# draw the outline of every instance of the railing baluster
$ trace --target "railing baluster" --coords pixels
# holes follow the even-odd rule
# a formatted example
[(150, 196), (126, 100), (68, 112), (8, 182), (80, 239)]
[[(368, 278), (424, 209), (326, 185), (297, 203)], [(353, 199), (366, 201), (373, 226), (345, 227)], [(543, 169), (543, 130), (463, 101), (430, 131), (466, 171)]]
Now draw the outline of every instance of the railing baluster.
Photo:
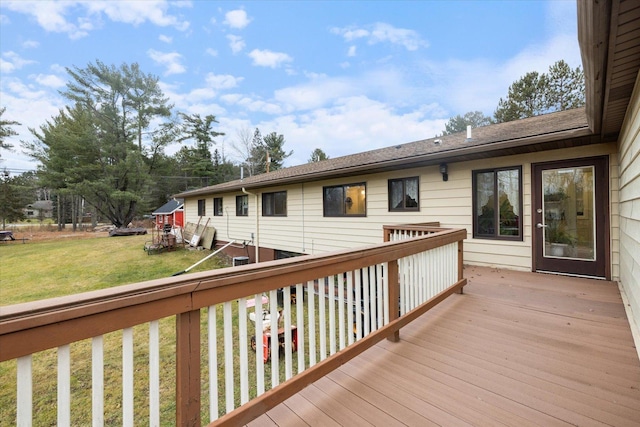
[(371, 323), (370, 321), (371, 317), (370, 296), (369, 291), (369, 267), (366, 267), (360, 270), (362, 277), (363, 306), (364, 310), (363, 317), (363, 337), (367, 336), (371, 331), (370, 327)]
[(358, 269), (354, 271), (355, 277), (355, 300), (353, 308), (354, 310), (356, 330), (355, 339), (358, 340), (362, 338), (363, 334), (363, 324), (364, 302), (362, 276), (362, 269)]
[(259, 396), (265, 392), (264, 371), (264, 353), (265, 349), (263, 327), (263, 317), (262, 294), (256, 294), (255, 299), (255, 333), (254, 337), (256, 345), (256, 369), (257, 395)]
[(327, 284), (327, 278), (325, 277), (319, 281), (318, 304), (319, 325), (320, 351), (320, 361), (324, 360), (327, 356), (327, 337), (326, 314), (326, 297), (325, 292)]
[(103, 336), (98, 336), (93, 338), (92, 339), (92, 423), (93, 427), (104, 426), (104, 363), (103, 340)]
[(133, 328), (125, 328), (122, 332), (122, 417), (123, 426), (133, 426), (134, 417), (133, 406), (134, 395), (133, 391), (134, 377), (134, 371), (133, 364), (134, 360), (133, 343)]
[(327, 301), (329, 305), (329, 350), (331, 355), (336, 353), (336, 335), (335, 302), (335, 278), (332, 274), (329, 278), (328, 290)]
[(381, 263), (376, 266), (376, 283), (377, 289), (376, 293), (377, 309), (377, 328), (381, 328), (384, 324), (385, 319), (384, 315), (385, 299), (385, 294), (383, 286), (383, 268)]
[(209, 397), (210, 419), (212, 421), (218, 419), (219, 409), (219, 402), (218, 389), (219, 385), (218, 370), (218, 356), (217, 333), (217, 306), (214, 305), (207, 308), (208, 340), (208, 360), (209, 382)]
[(231, 302), (223, 302), (223, 322), (224, 344), (225, 368), (225, 393), (226, 413), (231, 412), (234, 408), (234, 373), (233, 340), (232, 315), (232, 306)]
[(32, 425), (32, 370), (32, 355), (27, 355), (17, 359), (17, 422), (18, 426), (23, 426), (27, 427)]
[(279, 351), (278, 328), (279, 315), (277, 303), (277, 290), (270, 290), (270, 299), (269, 303), (270, 309), (270, 333), (271, 337), (270, 350), (271, 372), (272, 388), (277, 386), (279, 383)]
[(384, 317), (383, 320), (383, 324), (388, 324), (390, 320), (389, 307), (390, 292), (389, 285), (390, 281), (389, 269), (388, 263), (383, 263), (381, 272), (380, 276), (380, 280), (382, 284), (383, 294), (383, 302), (382, 300)]
[(240, 397), (241, 405), (249, 401), (249, 385), (248, 381), (249, 371), (248, 364), (247, 319), (247, 315), (246, 298), (240, 298), (238, 301), (238, 317), (239, 351)]
[(340, 350), (344, 348), (346, 343), (345, 336), (345, 307), (344, 305), (345, 301), (344, 294), (345, 290), (345, 286), (344, 273), (342, 273), (337, 276), (338, 278), (337, 290), (338, 294), (338, 315), (339, 323), (338, 321), (339, 335), (339, 348)]
[(308, 292), (307, 291), (308, 303), (308, 312), (309, 342), (309, 363), (310, 367), (316, 365), (316, 340), (315, 301), (315, 284), (313, 280), (309, 281), (307, 286)]
[(296, 286), (296, 313), (297, 335), (297, 342), (298, 374), (305, 370), (305, 338), (304, 330), (305, 326), (304, 311), (304, 286), (299, 282)]
[(355, 336), (354, 335), (354, 312), (355, 308), (354, 301), (353, 273), (352, 271), (346, 272), (347, 288), (347, 328), (346, 326), (349, 346), (354, 343)]
[(70, 420), (70, 345), (59, 346), (57, 350), (57, 357), (58, 361), (57, 365), (57, 426), (70, 426), (71, 421)]
[(154, 320), (149, 323), (149, 425), (153, 427), (158, 427), (160, 424), (160, 384), (159, 380), (160, 370), (160, 364), (159, 325), (159, 320)]
[(293, 376), (292, 359), (292, 341), (291, 328), (292, 324), (291, 317), (291, 290), (289, 285), (283, 288), (283, 301), (284, 309), (283, 313), (284, 317), (284, 344), (285, 366), (285, 380), (289, 379)]

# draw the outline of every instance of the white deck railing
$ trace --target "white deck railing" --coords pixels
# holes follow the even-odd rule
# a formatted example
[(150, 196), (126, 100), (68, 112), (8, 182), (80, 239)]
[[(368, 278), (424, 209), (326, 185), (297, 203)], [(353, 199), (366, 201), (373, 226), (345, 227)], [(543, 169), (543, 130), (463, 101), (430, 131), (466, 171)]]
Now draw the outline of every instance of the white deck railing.
[(0, 357), (4, 399), (16, 403), (3, 414), (10, 424), (25, 425), (49, 424), (68, 425), (200, 424), (201, 419), (227, 424), (245, 423), (384, 338), (397, 339), (399, 329), (466, 283), (462, 276), (462, 241), (466, 236), (465, 230), (437, 230), (417, 237), (397, 239), (374, 247), (197, 273), (67, 297), (0, 308)]

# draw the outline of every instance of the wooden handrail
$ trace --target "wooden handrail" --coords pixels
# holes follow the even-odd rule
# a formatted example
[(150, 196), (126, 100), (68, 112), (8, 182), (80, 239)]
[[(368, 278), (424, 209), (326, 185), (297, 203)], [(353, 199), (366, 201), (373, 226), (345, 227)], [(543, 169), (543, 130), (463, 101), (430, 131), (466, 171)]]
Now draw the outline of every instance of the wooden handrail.
[[(443, 229), (430, 225), (400, 226), (404, 229), (418, 228), (429, 231), (423, 235), (403, 240), (385, 242), (375, 246), (300, 257), (183, 275), (35, 302), (0, 307), (0, 362), (9, 360), (171, 316), (176, 315), (176, 403), (177, 407), (176, 422), (180, 425), (200, 425), (200, 309), (277, 289), (380, 264), (387, 264), (389, 279), (389, 323), (345, 349), (334, 354), (303, 373), (276, 387), (220, 419), (218, 423), (231, 425), (250, 420), (338, 366), (383, 339), (399, 340), (399, 329), (451, 293), (461, 291), (466, 282), (462, 275), (462, 242), (466, 237), (466, 230)], [(457, 281), (443, 292), (407, 314), (398, 317), (399, 305), (398, 260), (451, 244), (458, 244)]]
[(0, 362), (41, 351), (164, 317), (186, 312), (242, 297), (255, 294), (369, 265), (394, 260), (451, 243), (460, 241), (466, 237), (466, 231), (449, 229), (407, 241), (386, 242), (373, 247), (300, 257), (196, 273), (78, 294), (72, 296), (14, 305), (0, 308)]

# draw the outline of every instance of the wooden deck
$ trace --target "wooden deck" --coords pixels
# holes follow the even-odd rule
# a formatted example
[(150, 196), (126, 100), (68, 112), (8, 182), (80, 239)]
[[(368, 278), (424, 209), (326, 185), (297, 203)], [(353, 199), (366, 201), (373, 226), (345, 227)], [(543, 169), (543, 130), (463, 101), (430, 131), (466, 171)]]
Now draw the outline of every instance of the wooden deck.
[(454, 295), (426, 315), (401, 330), (400, 343), (382, 342), (252, 422), (256, 426), (340, 426), (363, 426), (496, 425), (519, 426), (591, 425), (640, 426), (640, 364), (617, 285), (611, 282), (471, 267), (464, 271), (469, 282), (464, 295)]

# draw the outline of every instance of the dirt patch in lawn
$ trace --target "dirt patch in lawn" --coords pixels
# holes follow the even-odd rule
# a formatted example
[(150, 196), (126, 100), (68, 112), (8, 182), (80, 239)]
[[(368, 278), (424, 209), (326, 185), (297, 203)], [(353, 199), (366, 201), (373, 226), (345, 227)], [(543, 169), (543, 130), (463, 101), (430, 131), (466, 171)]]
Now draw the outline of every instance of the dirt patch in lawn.
[(91, 228), (78, 229), (75, 233), (70, 227), (58, 231), (56, 227), (24, 226), (6, 229), (13, 231), (13, 235), (16, 240), (10, 243), (32, 242), (58, 240), (85, 239), (104, 237), (110, 236), (107, 229), (103, 228), (98, 228), (95, 230)]

